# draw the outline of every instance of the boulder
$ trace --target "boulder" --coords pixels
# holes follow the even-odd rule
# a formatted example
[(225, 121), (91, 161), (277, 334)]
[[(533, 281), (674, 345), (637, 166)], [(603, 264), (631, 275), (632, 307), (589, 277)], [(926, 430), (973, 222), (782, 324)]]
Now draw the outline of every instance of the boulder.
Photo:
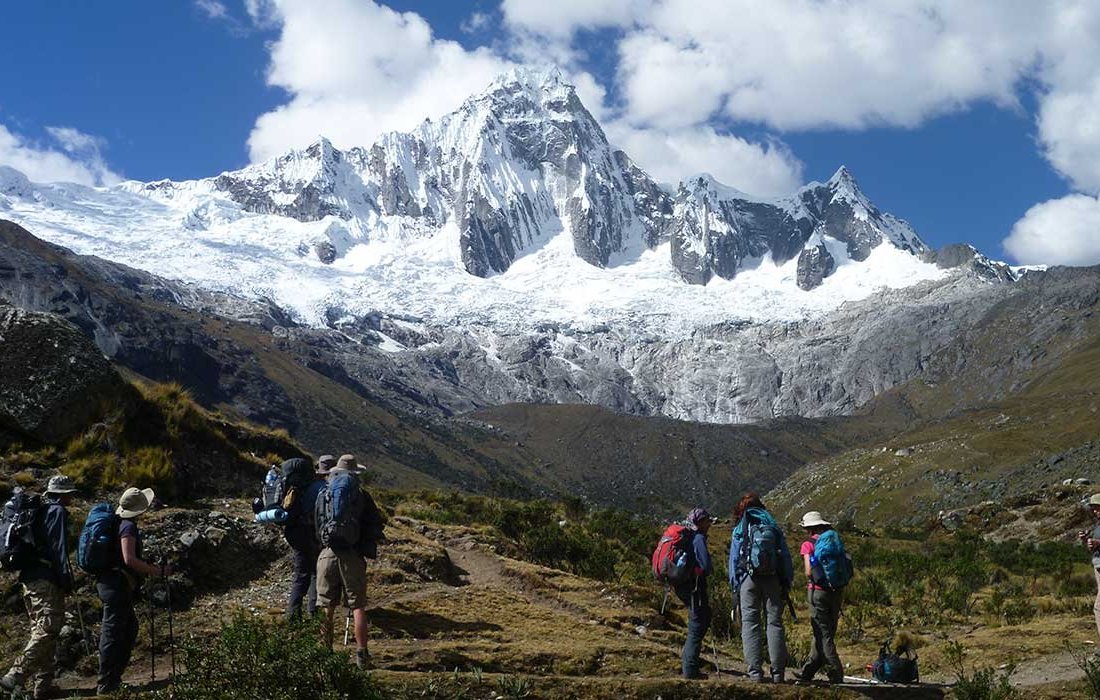
[(27, 311), (0, 301), (0, 377), (4, 378), (0, 385), (0, 432), (7, 431), (44, 443), (63, 442), (80, 433), (101, 416), (106, 408), (120, 400), (124, 396), (125, 383), (95, 345), (75, 325), (54, 314)]

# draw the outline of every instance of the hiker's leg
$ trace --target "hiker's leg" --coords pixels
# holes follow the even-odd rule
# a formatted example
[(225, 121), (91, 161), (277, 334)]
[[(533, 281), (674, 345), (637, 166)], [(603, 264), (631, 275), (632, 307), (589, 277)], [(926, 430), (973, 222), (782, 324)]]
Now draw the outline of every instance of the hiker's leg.
[(823, 652), (823, 638), (817, 610), (817, 600), (824, 592), (811, 589), (808, 594), (810, 613), (810, 619), (813, 636), (813, 643), (811, 651), (806, 663), (802, 668), (799, 674), (804, 680), (811, 680), (825, 663), (825, 658)]
[(113, 691), (120, 685), (122, 669), (120, 663), (128, 634), (129, 618), (133, 613), (129, 598), (124, 592), (120, 574), (107, 574), (96, 583), (97, 593), (102, 603), (102, 618), (99, 642), (99, 671), (97, 685), (100, 690)]
[(787, 659), (787, 651), (783, 621), (784, 603), (783, 594), (778, 577), (768, 577), (764, 584), (765, 601), (767, 616), (767, 623), (766, 632), (769, 655), (771, 662), (771, 675), (773, 680), (784, 680)]
[(702, 636), (705, 631), (702, 615), (709, 614), (709, 608), (705, 613), (698, 595), (690, 585), (674, 591), (684, 605), (687, 616), (687, 630), (685, 642), (681, 654), (681, 672), (684, 677), (693, 677), (699, 673), (699, 658), (701, 651)]
[(43, 580), (36, 580), (24, 584), (24, 593), (32, 618), (32, 626), (31, 637), (19, 662), (24, 678), (34, 678), (34, 687), (38, 689), (45, 688), (53, 685), (55, 657), (58, 636), (64, 622), (64, 598), (59, 588), (51, 582)]
[(287, 620), (299, 617), (301, 613), (302, 603), (310, 588), (310, 583), (316, 568), (316, 557), (313, 552), (292, 549), (293, 563), (293, 571), (286, 613)]
[(831, 669), (829, 677), (832, 682), (842, 682), (844, 674), (844, 668), (837, 651), (835, 641), (840, 611), (842, 593), (838, 591), (823, 592), (823, 617), (821, 626), (822, 652), (825, 661)]
[(326, 646), (331, 650), (333, 646), (335, 615), (336, 607), (343, 599), (342, 581), (334, 552), (329, 548), (324, 548), (320, 554), (316, 562), (317, 580), (317, 594), (318, 604), (325, 609), (326, 613), (322, 631), (322, 639)]
[(306, 612), (311, 617), (315, 616), (317, 612), (317, 580), (316, 573), (315, 571), (310, 574), (310, 584), (307, 592), (306, 605)]
[(740, 597), (742, 620), (742, 626), (741, 630), (744, 656), (749, 676), (753, 678), (763, 678), (763, 657), (761, 625), (762, 609), (762, 600), (760, 588), (752, 577), (747, 577), (741, 585), (740, 590)]
[(1094, 570), (1097, 583), (1097, 596), (1095, 600), (1093, 609), (1095, 621), (1098, 630), (1098, 634), (1100, 634), (1100, 569)]
[(353, 616), (354, 631), (357, 650), (363, 650), (367, 649), (369, 637), (369, 621), (367, 611), (363, 608), (356, 608), (352, 610)]

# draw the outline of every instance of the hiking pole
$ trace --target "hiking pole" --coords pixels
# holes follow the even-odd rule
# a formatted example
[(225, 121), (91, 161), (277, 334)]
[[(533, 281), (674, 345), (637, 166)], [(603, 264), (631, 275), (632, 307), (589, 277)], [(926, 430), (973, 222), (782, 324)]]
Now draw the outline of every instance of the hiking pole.
[(349, 644), (349, 637), (351, 625), (353, 614), (351, 609), (349, 607), (345, 621), (344, 644), (346, 648)]
[(80, 627), (85, 655), (90, 656), (92, 652), (91, 651), (85, 626), (82, 608), (79, 599), (75, 599), (75, 603)]
[(789, 591), (785, 592), (785, 599), (787, 607), (791, 615), (793, 621), (797, 622), (798, 620), (793, 603), (791, 599)]
[(150, 643), (151, 665), (151, 683), (155, 684), (156, 679), (155, 670), (155, 608), (153, 602), (153, 597), (150, 591), (148, 598), (149, 621), (150, 631)]
[(714, 665), (715, 669), (716, 677), (720, 677), (721, 673), (719, 662), (719, 656), (716, 641), (712, 634), (712, 648), (714, 655)]
[(669, 595), (669, 586), (666, 585), (664, 589), (664, 593), (660, 610), (660, 614), (663, 616), (665, 612), (668, 599)]
[[(172, 594), (170, 581), (167, 576), (162, 576), (162, 580), (165, 586), (166, 592), (166, 600), (168, 609), (169, 649), (171, 664), (171, 681), (174, 682), (177, 671), (174, 637), (173, 612)], [(163, 555), (161, 560), (162, 572), (166, 569), (168, 559), (167, 555)]]

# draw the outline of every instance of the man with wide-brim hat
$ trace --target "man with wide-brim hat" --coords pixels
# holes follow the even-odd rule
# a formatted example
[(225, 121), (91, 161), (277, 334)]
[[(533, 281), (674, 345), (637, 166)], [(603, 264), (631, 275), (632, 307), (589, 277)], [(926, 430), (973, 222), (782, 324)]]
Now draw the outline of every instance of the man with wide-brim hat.
[(316, 474), (323, 476), (328, 476), (337, 464), (337, 458), (330, 454), (326, 454), (319, 457), (317, 461), (317, 465)]
[(40, 558), (22, 569), (19, 575), (26, 607), (30, 615), (31, 633), (28, 643), (7, 674), (0, 679), (0, 688), (9, 691), (22, 686), (27, 679), (33, 679), (32, 698), (39, 699), (60, 696), (59, 691), (53, 680), (56, 673), (55, 653), (58, 639), (65, 617), (65, 598), (73, 591), (73, 579), (68, 550), (68, 517), (67, 508), (72, 494), (78, 490), (70, 477), (58, 474), (49, 480), (44, 501), (35, 528), (35, 538), (40, 550)]
[(118, 531), (119, 548), (117, 565), (96, 576), (96, 592), (104, 605), (99, 648), (99, 673), (97, 681), (97, 692), (102, 695), (114, 692), (120, 687), (122, 676), (129, 662), (138, 634), (138, 622), (133, 603), (145, 577), (164, 577), (171, 574), (171, 565), (153, 565), (143, 560), (143, 543), (135, 519), (150, 509), (155, 501), (154, 490), (131, 487), (124, 491), (115, 510), (118, 520)]
[(1100, 634), (1100, 494), (1093, 494), (1087, 502), (1087, 507), (1094, 522), (1094, 527), (1090, 533), (1083, 531), (1079, 533), (1079, 537), (1093, 556), (1091, 560), (1097, 584), (1097, 594), (1093, 608), (1095, 623)]

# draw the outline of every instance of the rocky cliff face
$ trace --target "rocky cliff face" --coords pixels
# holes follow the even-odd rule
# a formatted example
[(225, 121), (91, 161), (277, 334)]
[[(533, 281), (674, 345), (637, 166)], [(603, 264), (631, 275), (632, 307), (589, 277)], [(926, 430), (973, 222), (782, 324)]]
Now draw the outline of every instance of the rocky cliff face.
[[(927, 248), (908, 224), (873, 207), (843, 167), (826, 184), (814, 183), (783, 199), (763, 200), (731, 189), (706, 176), (687, 179), (674, 195), (660, 187), (623, 152), (614, 148), (575, 92), (556, 72), (513, 71), (438, 121), (427, 121), (409, 133), (388, 133), (370, 147), (340, 151), (326, 139), (268, 162), (193, 183), (129, 183), (128, 189), (160, 200), (176, 200), (199, 192), (227, 198), (241, 211), (236, 214), (207, 200), (187, 215), (185, 225), (197, 229), (236, 216), (261, 214), (329, 224), (299, 246), (299, 252), (331, 265), (359, 241), (437, 237), (473, 276), (485, 277), (507, 271), (517, 258), (562, 233), (570, 238), (573, 254), (597, 268), (635, 259), (640, 253), (670, 241), (672, 264), (684, 281), (704, 285), (713, 277), (732, 279), (750, 263), (768, 256), (779, 265), (800, 255), (816, 233), (846, 249), (845, 260), (862, 261), (883, 241), (919, 256)], [(827, 266), (818, 264), (815, 273), (803, 277), (806, 290), (828, 275)]]

